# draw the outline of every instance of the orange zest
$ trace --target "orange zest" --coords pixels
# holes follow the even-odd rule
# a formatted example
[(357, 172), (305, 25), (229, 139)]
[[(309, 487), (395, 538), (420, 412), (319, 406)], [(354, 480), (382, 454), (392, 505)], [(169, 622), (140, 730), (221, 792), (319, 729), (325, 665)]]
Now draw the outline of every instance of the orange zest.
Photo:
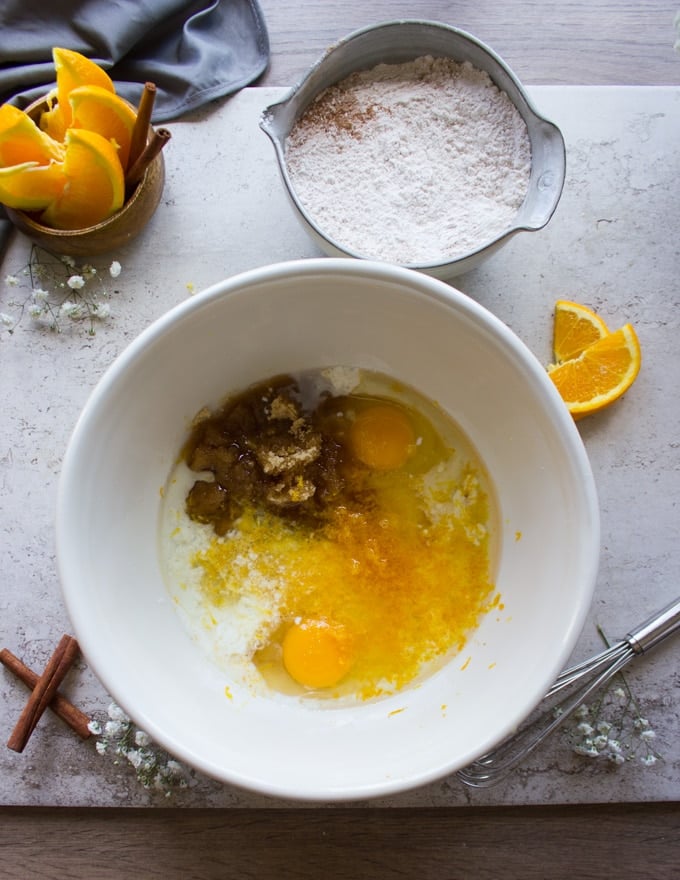
[(41, 217), (43, 223), (58, 229), (77, 229), (89, 227), (104, 220), (123, 205), (125, 194), (124, 175), (115, 147), (98, 133), (72, 128), (66, 132), (65, 147), (65, 156), (63, 165), (66, 181), (63, 191), (47, 208)]
[(627, 324), (617, 330), (604, 335), (585, 348), (580, 355), (548, 368), (549, 375), (573, 416), (577, 418), (596, 412), (608, 406), (624, 394), (636, 379), (641, 366), (641, 351), (637, 336), (631, 324)]
[(558, 300), (555, 306), (553, 337), (553, 350), (556, 365), (578, 357), (592, 344), (609, 333), (607, 326), (602, 318), (591, 309), (586, 306), (568, 300)]

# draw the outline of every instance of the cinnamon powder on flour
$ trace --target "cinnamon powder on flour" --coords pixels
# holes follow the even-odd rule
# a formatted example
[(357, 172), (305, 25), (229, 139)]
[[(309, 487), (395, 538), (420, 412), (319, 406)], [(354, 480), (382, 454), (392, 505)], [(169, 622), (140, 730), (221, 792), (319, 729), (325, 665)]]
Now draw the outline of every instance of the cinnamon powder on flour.
[(329, 238), (362, 256), (404, 264), (441, 263), (474, 250), (508, 230), (525, 197), (530, 174), (531, 150), (526, 124), (508, 96), (494, 85), (488, 74), (467, 63), (427, 56), (402, 64), (382, 64), (370, 70), (355, 73), (321, 93), (294, 126), (286, 142), (286, 161), (291, 182), (301, 204)]

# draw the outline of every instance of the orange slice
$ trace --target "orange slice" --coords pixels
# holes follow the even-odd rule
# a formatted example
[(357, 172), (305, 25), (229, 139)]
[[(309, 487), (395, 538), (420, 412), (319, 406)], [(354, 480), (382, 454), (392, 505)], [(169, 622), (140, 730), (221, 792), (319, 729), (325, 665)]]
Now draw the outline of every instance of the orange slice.
[(66, 180), (62, 163), (52, 162), (46, 166), (32, 161), (6, 168), (0, 168), (0, 202), (13, 209), (27, 211), (36, 211), (45, 209), (62, 193)]
[(70, 92), (69, 101), (72, 111), (72, 127), (96, 132), (117, 146), (119, 158), (123, 169), (127, 167), (132, 132), (136, 117), (136, 111), (116, 94), (96, 85), (80, 86)]
[(581, 355), (549, 369), (549, 375), (572, 414), (577, 418), (600, 410), (614, 402), (631, 386), (639, 372), (641, 364), (641, 353), (638, 338), (631, 324), (627, 324), (618, 330), (603, 336), (584, 350)]
[(588, 347), (599, 339), (608, 334), (609, 330), (602, 318), (589, 308), (574, 302), (563, 300), (558, 300), (555, 307), (553, 338), (553, 348), (555, 361), (558, 365), (563, 362), (580, 356)]
[(12, 105), (5, 104), (0, 107), (0, 166), (5, 167), (18, 165), (28, 162), (33, 162), (45, 165), (54, 160), (60, 161), (63, 157), (63, 146), (53, 139), (39, 128), (27, 114)]
[(125, 195), (124, 176), (116, 148), (107, 140), (99, 134), (81, 129), (69, 129), (66, 134), (65, 145), (64, 171), (66, 178), (66, 184), (60, 196), (46, 209), (41, 218), (42, 222), (55, 228), (66, 229), (81, 229), (103, 221), (123, 205)]
[(41, 115), (40, 127), (56, 139), (63, 139), (72, 121), (72, 109), (68, 98), (72, 91), (82, 86), (91, 85), (97, 86), (109, 92), (115, 92), (114, 84), (106, 72), (93, 61), (77, 52), (62, 48), (53, 48), (53, 57), (56, 73), (56, 105)]

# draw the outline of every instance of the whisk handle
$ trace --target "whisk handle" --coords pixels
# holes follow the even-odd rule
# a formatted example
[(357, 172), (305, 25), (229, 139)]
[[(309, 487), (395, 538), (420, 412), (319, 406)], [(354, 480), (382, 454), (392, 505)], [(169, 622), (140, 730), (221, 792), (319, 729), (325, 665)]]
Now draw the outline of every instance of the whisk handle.
[(637, 654), (642, 654), (680, 628), (680, 596), (660, 611), (651, 616), (626, 635), (625, 639)]

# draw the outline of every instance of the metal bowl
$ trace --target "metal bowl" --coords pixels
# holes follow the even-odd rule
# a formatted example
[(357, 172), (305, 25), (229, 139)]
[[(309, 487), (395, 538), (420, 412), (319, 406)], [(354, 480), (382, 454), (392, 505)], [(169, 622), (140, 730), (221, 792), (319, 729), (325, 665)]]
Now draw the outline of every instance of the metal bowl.
[(369, 69), (381, 63), (403, 63), (427, 55), (450, 58), (459, 62), (469, 62), (477, 69), (486, 71), (497, 87), (507, 94), (526, 123), (531, 147), (531, 173), (526, 195), (511, 227), (470, 252), (447, 261), (424, 264), (403, 264), (439, 278), (449, 278), (472, 269), (505, 244), (519, 231), (537, 231), (545, 226), (555, 211), (563, 188), (566, 164), (564, 139), (557, 126), (537, 113), (518, 79), (495, 52), (470, 34), (441, 23), (417, 20), (407, 20), (383, 23), (356, 31), (331, 47), (284, 99), (266, 108), (259, 125), (272, 141), (285, 187), (302, 224), (324, 252), (334, 256), (380, 259), (380, 254), (359, 253), (328, 235), (301, 204), (287, 170), (286, 141), (296, 122), (319, 94), (355, 71)]

